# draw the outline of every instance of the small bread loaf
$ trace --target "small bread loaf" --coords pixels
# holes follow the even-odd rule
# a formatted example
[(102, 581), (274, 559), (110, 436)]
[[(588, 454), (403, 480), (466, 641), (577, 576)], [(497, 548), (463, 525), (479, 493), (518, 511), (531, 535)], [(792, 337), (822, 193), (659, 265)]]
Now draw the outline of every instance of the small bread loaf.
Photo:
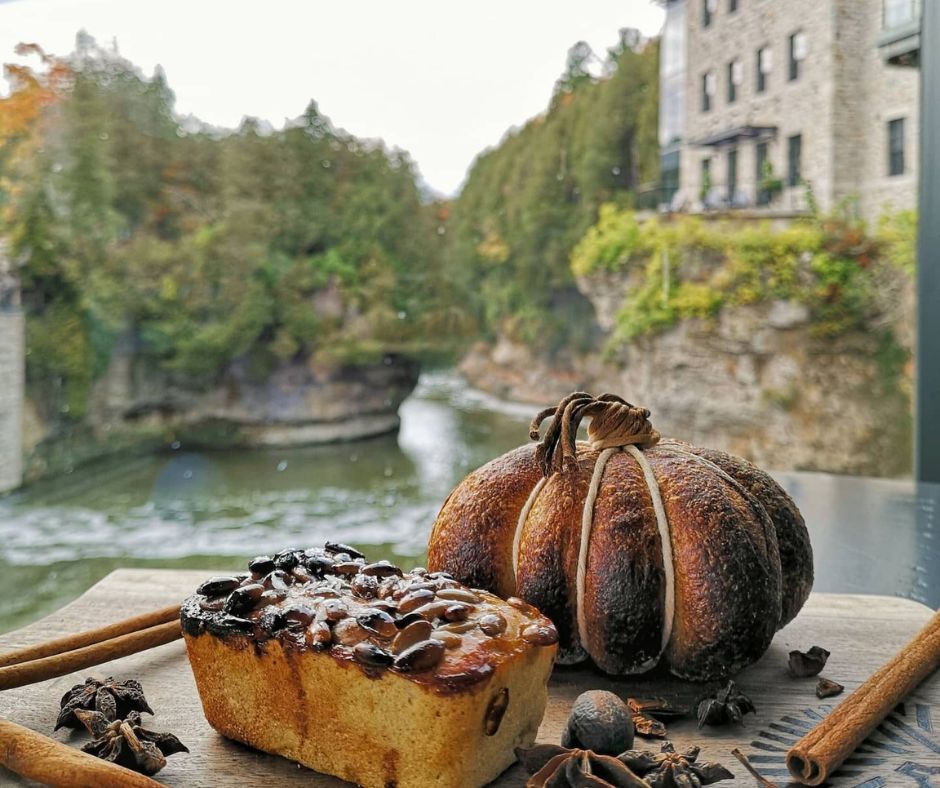
[(462, 586), (446, 574), (417, 569), (407, 573), (384, 561), (370, 563), (350, 546), (328, 543), (324, 549), (287, 550), (249, 562), (249, 574), (208, 579), (182, 606), (181, 619), (188, 654), (207, 721), (224, 736), (369, 788), (474, 787), (489, 783), (514, 761), (514, 748), (532, 745), (544, 711), (557, 638), (554, 626), (533, 607), (518, 599), (502, 600), (486, 592)]
[[(813, 557), (807, 528), (795, 503), (769, 475), (742, 458), (661, 437), (649, 421), (649, 411), (609, 394), (594, 397), (578, 391), (535, 417), (529, 435), (540, 443), (515, 449), (474, 471), (449, 495), (438, 516), (428, 544), (428, 567), (503, 596), (515, 595), (534, 605), (557, 625), (560, 637), (558, 662), (570, 665), (590, 658), (601, 669), (613, 675), (640, 674), (661, 666), (682, 679), (705, 681), (724, 679), (758, 660), (768, 649), (776, 631), (793, 619), (807, 599), (813, 582)], [(576, 440), (581, 419), (590, 418), (587, 443)], [(550, 415), (553, 421), (541, 437), (538, 425)]]

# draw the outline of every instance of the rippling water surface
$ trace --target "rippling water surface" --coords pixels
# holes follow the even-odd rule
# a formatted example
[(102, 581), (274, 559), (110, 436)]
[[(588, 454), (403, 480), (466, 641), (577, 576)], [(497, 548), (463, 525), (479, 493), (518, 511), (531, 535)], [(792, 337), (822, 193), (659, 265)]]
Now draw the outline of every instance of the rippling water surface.
[[(506, 404), (465, 389), (456, 377), (445, 374), (424, 375), (417, 391), (403, 406), (400, 434), (357, 443), (287, 450), (214, 452), (187, 451), (185, 445), (171, 453), (91, 466), (0, 500), (0, 631), (18, 626), (63, 605), (117, 566), (232, 568), (242, 566), (246, 557), (291, 545), (306, 546), (334, 538), (368, 548), (369, 556), (388, 557), (409, 564), (422, 560), (428, 532), (439, 507), (451, 488), (469, 471), (527, 439), (527, 422), (536, 407)], [(883, 593), (907, 596), (940, 606), (940, 547), (934, 540), (937, 487), (916, 490), (911, 483), (795, 473), (777, 473), (777, 477), (798, 501), (811, 528), (817, 563), (817, 590)]]

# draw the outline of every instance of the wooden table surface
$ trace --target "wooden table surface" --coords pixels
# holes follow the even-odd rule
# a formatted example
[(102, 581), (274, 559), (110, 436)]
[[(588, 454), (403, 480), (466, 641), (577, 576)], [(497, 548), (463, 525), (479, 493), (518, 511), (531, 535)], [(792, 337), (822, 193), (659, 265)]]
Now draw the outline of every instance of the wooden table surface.
[[(928, 619), (932, 611), (919, 603), (890, 597), (814, 594), (796, 621), (779, 633), (765, 658), (736, 677), (738, 685), (755, 701), (758, 711), (738, 727), (699, 731), (691, 719), (669, 724), (670, 737), (678, 749), (695, 743), (702, 748), (701, 760), (718, 760), (735, 773), (737, 786), (755, 785), (729, 751), (740, 746), (765, 776), (783, 786), (788, 782), (782, 754), (839, 700), (820, 701), (814, 695), (815, 679), (793, 680), (785, 672), (788, 650), (819, 645), (833, 652), (823, 675), (844, 684), (849, 693), (894, 654)], [(315, 773), (280, 758), (259, 753), (221, 738), (205, 721), (181, 641), (81, 672), (27, 687), (0, 692), (0, 716), (51, 735), (61, 694), (88, 675), (140, 679), (156, 715), (147, 726), (176, 732), (192, 753), (172, 756), (156, 778), (170, 786), (341, 786), (347, 784)], [(940, 676), (933, 676), (890, 717), (832, 781), (838, 786), (940, 786)], [(73, 603), (37, 623), (0, 637), (0, 652), (96, 626), (183, 599), (210, 573), (198, 571), (123, 569), (112, 573)], [(663, 696), (690, 703), (706, 688), (671, 680), (613, 680), (589, 670), (558, 668), (552, 679), (549, 706), (537, 740), (558, 743), (573, 698), (588, 688), (607, 688), (625, 697)], [(515, 765), (493, 785), (523, 786), (526, 775)], [(0, 786), (28, 784), (0, 767)], [(84, 737), (61, 730), (54, 736), (81, 745)], [(659, 742), (637, 738), (635, 748), (659, 750)]]

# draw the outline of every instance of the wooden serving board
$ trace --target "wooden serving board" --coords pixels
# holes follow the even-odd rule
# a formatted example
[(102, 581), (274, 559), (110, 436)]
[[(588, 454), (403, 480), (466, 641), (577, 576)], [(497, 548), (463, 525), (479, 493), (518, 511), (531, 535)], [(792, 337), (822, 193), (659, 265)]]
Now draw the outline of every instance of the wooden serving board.
[[(765, 658), (738, 676), (737, 683), (755, 702), (758, 712), (745, 718), (744, 726), (699, 731), (691, 718), (669, 724), (670, 737), (678, 749), (694, 744), (702, 748), (701, 760), (717, 760), (735, 773), (738, 787), (756, 784), (729, 752), (739, 746), (766, 777), (784, 786), (788, 781), (783, 761), (784, 751), (827, 713), (841, 698), (820, 701), (814, 695), (815, 679), (795, 680), (786, 675), (787, 651), (819, 645), (833, 652), (823, 675), (854, 689), (910, 639), (932, 614), (928, 608), (916, 602), (889, 597), (815, 594), (795, 622), (779, 633)], [(0, 692), (0, 716), (51, 735), (61, 695), (88, 675), (139, 679), (156, 714), (149, 727), (174, 731), (192, 752), (173, 756), (157, 778), (168, 785), (177, 787), (272, 786), (342, 786), (347, 784), (225, 740), (206, 724), (181, 641), (81, 672), (24, 688)], [(933, 676), (897, 710), (833, 780), (833, 785), (878, 788), (882, 786), (940, 786), (940, 676)], [(74, 602), (40, 622), (0, 637), (0, 652), (93, 627), (182, 600), (210, 573), (197, 571), (126, 569), (115, 571)], [(549, 706), (537, 740), (558, 743), (572, 701), (579, 693), (592, 688), (610, 689), (624, 697), (662, 696), (692, 703), (707, 688), (668, 679), (613, 680), (590, 670), (557, 668), (552, 679)], [(493, 785), (522, 787), (527, 777), (517, 764)], [(0, 786), (28, 784), (0, 767)], [(53, 735), (78, 747), (86, 738), (65, 730)], [(659, 742), (637, 738), (635, 748), (659, 750)], [(454, 742), (454, 757), (474, 757), (461, 751), (459, 742)]]

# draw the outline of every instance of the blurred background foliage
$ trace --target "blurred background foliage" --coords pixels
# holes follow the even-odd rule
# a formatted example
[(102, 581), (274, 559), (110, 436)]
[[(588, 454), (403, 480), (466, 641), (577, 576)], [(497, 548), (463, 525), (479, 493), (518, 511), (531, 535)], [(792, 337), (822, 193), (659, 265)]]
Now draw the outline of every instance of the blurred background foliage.
[(42, 54), (44, 68), (7, 70), (14, 90), (0, 105), (0, 208), (8, 255), (18, 264), (27, 316), (29, 379), (60, 381), (70, 416), (80, 419), (92, 379), (103, 370), (116, 336), (129, 331), (151, 363), (185, 376), (189, 385), (207, 383), (234, 357), (248, 357), (260, 375), (280, 362), (317, 353), (354, 358), (390, 351), (421, 352), (430, 335), (441, 345), (457, 317), (450, 306), (457, 302), (439, 265), (438, 206), (423, 198), (408, 154), (355, 138), (333, 126), (312, 101), (301, 116), (278, 132), (248, 118), (234, 132), (222, 131), (173, 115), (173, 95), (159, 70), (148, 80), (130, 63), (85, 36), (72, 56), (60, 61)]
[[(242, 358), (259, 378), (286, 362), (311, 356), (346, 362), (373, 360), (387, 352), (451, 358), (472, 340), (506, 337), (550, 358), (556, 351), (597, 349), (605, 340), (576, 278), (611, 271), (630, 272), (632, 283), (608, 342), (622, 343), (692, 317), (711, 317), (724, 307), (772, 299), (798, 300), (810, 306), (816, 334), (830, 335), (866, 325), (885, 265), (908, 276), (913, 272), (916, 217), (909, 211), (870, 229), (848, 216), (813, 216), (783, 228), (688, 217), (640, 217), (636, 211), (655, 206), (658, 180), (658, 44), (627, 30), (600, 61), (583, 41), (572, 47), (547, 109), (478, 156), (459, 195), (448, 201), (426, 192), (407, 153), (355, 137), (335, 127), (313, 102), (281, 131), (247, 117), (237, 130), (220, 130), (174, 113), (172, 93), (160, 69), (149, 79), (121, 56), (80, 34), (75, 53), (64, 59), (51, 58), (34, 44), (20, 48), (41, 58), (41, 68), (6, 67), (13, 91), (0, 102), (0, 232), (21, 277), (28, 335), (27, 375), (39, 403), (45, 400), (70, 419), (81, 420), (94, 379), (104, 371), (117, 337), (131, 337), (136, 353), (191, 387), (210, 386), (229, 362)], [(682, 266), (691, 253), (709, 265)]]
[(547, 112), (510, 131), (498, 147), (479, 155), (453, 208), (449, 224), (446, 262), (460, 288), (469, 294), (468, 302), (484, 336), (504, 335), (548, 353), (564, 345), (586, 347), (592, 343), (590, 306), (576, 288), (569, 260), (574, 245), (596, 220), (599, 206), (609, 202), (621, 207), (635, 206), (638, 191), (654, 189), (658, 176), (658, 45), (653, 41), (640, 48), (625, 30), (619, 45), (608, 51), (601, 78), (592, 77), (585, 66), (591, 52), (583, 42), (573, 46)]

